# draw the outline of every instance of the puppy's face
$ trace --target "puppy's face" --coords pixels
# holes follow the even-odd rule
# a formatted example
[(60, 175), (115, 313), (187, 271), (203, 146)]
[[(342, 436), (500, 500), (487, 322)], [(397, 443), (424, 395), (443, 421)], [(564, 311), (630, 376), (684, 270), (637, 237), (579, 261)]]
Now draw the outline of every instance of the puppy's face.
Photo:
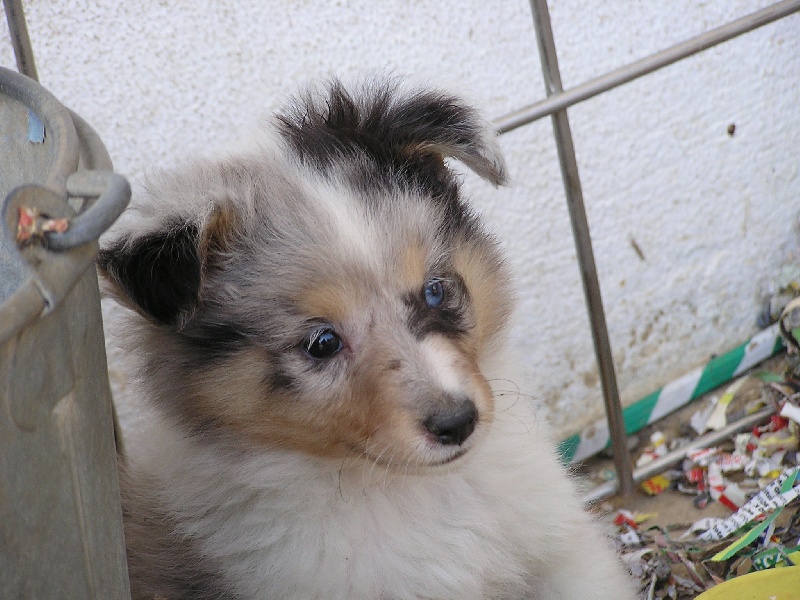
[(290, 449), (318, 456), (365, 458), (394, 469), (445, 464), (466, 453), (492, 421), (493, 398), (481, 370), (482, 361), (505, 324), (510, 305), (510, 285), (496, 246), (460, 198), (457, 182), (442, 159), (454, 156), (494, 183), (503, 181), (503, 166), (491, 134), (474, 112), (449, 96), (428, 92), (402, 96), (385, 86), (355, 99), (335, 84), (324, 98), (305, 97), (292, 111), (278, 116), (273, 141), (235, 158), (201, 164), (161, 177), (109, 247), (101, 252), (100, 265), (122, 299), (140, 313), (145, 375), (152, 397), (192, 433), (232, 435), (258, 446)]

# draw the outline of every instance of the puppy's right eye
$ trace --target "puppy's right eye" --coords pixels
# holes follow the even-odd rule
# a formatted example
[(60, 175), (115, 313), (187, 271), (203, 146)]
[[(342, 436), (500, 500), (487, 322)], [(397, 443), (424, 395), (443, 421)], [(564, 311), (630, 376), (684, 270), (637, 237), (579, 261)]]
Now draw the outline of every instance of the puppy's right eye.
[(424, 287), (423, 293), (425, 301), (428, 307), (435, 308), (441, 305), (444, 299), (444, 287), (441, 281), (437, 279), (432, 279)]
[(341, 350), (343, 346), (342, 340), (333, 329), (325, 328), (315, 332), (309, 339), (305, 345), (305, 349), (308, 354), (314, 358), (321, 359), (329, 358)]

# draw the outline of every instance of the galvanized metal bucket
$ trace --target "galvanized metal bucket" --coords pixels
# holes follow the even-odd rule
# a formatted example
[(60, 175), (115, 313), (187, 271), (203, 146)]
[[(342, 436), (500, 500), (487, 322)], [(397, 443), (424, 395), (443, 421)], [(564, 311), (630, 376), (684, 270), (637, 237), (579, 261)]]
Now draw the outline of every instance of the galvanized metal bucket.
[(94, 266), (98, 236), (118, 217), (130, 199), (130, 189), (125, 179), (113, 173), (109, 156), (95, 132), (32, 79), (0, 67), (0, 365), (0, 598), (129, 598), (116, 463), (113, 411), (107, 373), (97, 278)]

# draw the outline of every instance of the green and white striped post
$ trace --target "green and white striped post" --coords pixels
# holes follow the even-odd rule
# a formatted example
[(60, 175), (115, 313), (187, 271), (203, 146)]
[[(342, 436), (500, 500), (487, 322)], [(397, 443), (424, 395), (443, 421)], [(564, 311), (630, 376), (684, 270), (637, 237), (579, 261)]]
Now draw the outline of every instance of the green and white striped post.
[[(684, 406), (696, 398), (736, 377), (784, 348), (777, 323), (758, 333), (745, 343), (724, 354), (711, 359), (708, 363), (675, 380), (624, 409), (623, 414), (626, 432), (631, 434)], [(607, 422), (602, 419), (559, 443), (559, 450), (565, 463), (575, 463), (594, 455), (608, 446), (610, 442)]]

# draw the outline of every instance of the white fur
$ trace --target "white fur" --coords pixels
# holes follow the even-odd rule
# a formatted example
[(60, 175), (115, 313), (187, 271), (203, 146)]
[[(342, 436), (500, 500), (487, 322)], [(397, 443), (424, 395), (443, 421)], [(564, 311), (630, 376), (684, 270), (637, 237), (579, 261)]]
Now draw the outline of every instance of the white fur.
[(163, 483), (165, 506), (187, 520), (184, 532), (199, 541), (202, 552), (224, 566), (226, 584), (242, 598), (321, 599), (460, 599), (622, 600), (634, 597), (631, 583), (626, 579), (609, 546), (578, 503), (572, 484), (566, 477), (528, 401), (515, 394), (498, 395), (495, 420), (488, 438), (454, 464), (414, 475), (391, 471), (359, 460), (338, 461), (318, 459), (291, 452), (259, 451), (245, 457), (226, 453), (225, 448), (195, 443), (163, 423), (157, 437), (150, 437), (146, 468)]
[(442, 390), (456, 395), (465, 393), (464, 385), (453, 365), (456, 359), (452, 347), (444, 342), (438, 337), (431, 336), (420, 343), (420, 349), (432, 381), (436, 382)]

